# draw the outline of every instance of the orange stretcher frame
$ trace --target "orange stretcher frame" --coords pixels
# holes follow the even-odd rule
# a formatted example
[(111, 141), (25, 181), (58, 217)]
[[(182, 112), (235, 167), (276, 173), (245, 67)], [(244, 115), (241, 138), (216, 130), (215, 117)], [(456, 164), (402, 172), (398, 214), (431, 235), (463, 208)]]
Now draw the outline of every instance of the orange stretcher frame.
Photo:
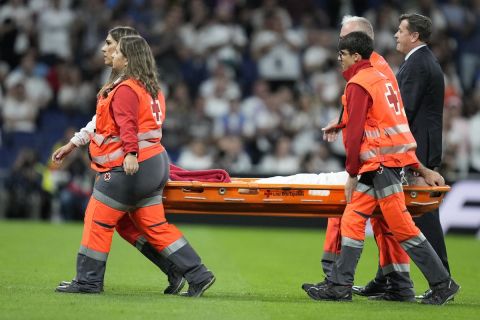
[[(169, 181), (164, 190), (163, 198), (166, 214), (190, 214), (260, 216), (289, 217), (337, 217), (342, 215), (346, 204), (343, 185), (282, 184), (266, 184), (256, 183), (257, 178), (233, 178), (232, 182), (226, 183), (199, 182), (193, 181)], [(407, 207), (412, 216), (420, 216), (439, 207), (446, 193), (450, 190), (449, 186), (434, 187), (426, 186), (405, 186), (404, 191)], [(381, 213), (378, 206), (375, 214)]]

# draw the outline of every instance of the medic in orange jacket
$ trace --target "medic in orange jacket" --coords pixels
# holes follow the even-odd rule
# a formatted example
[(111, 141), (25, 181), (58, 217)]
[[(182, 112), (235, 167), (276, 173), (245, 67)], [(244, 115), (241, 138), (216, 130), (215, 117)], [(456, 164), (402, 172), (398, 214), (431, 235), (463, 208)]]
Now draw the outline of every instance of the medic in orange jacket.
[[(399, 93), (389, 81), (388, 83), (385, 76), (374, 69), (368, 60), (363, 60), (345, 71), (343, 75), (348, 82), (342, 100), (344, 107), (342, 122), (344, 142), (346, 153), (346, 170), (350, 176), (355, 177), (363, 172), (376, 170), (382, 164), (389, 167), (403, 167), (413, 165), (418, 167), (418, 160), (415, 154), (416, 143), (410, 131), (401, 100), (399, 98)], [(373, 102), (372, 97), (365, 88), (372, 87), (372, 83), (377, 82), (381, 77), (386, 84), (382, 87), (383, 91), (375, 91), (377, 101), (383, 102), (382, 108), (371, 109)], [(374, 79), (369, 78), (375, 73), (379, 75)]]
[[(364, 245), (366, 222), (378, 204), (387, 223), (395, 238), (414, 261), (427, 279), (436, 298), (423, 303), (443, 304), (452, 298), (458, 291), (458, 286), (451, 278), (428, 241), (416, 226), (406, 208), (401, 179), (403, 167), (411, 165), (418, 165), (418, 160), (415, 154), (416, 144), (411, 132), (400, 100), (392, 85), (384, 75), (372, 67), (368, 60), (373, 50), (373, 40), (363, 32), (352, 32), (339, 41), (339, 60), (342, 64), (344, 77), (348, 81), (342, 101), (344, 105), (344, 114), (342, 118), (344, 141), (347, 153), (347, 171), (350, 175), (345, 187), (347, 205), (341, 221), (341, 252), (332, 272), (332, 282), (325, 286), (313, 286), (306, 291), (312, 299), (346, 301), (352, 300), (352, 288), (356, 267)], [(361, 174), (361, 179), (357, 179), (357, 174)]]
[[(409, 258), (389, 229), (383, 217), (372, 217), (371, 222), (373, 230), (379, 251), (381, 271), (377, 275), (375, 281), (378, 281), (378, 286), (382, 286), (386, 282), (385, 275), (390, 275), (391, 277), (390, 281), (396, 282), (395, 286), (414, 286), (408, 278), (408, 273), (410, 269)], [(322, 260), (322, 267), (325, 274), (325, 279), (329, 279), (333, 265), (340, 254), (341, 243), (340, 224), (341, 218), (329, 218), (324, 242)], [(392, 70), (383, 57), (374, 51), (370, 57), (370, 62), (373, 68), (385, 75), (392, 86), (392, 95), (391, 100), (395, 97), (401, 100), (397, 82)], [(359, 91), (360, 99), (355, 107), (359, 106), (360, 110), (364, 111), (359, 113), (364, 115), (367, 109), (371, 99), (366, 101), (361, 101), (362, 94), (367, 94), (363, 89), (356, 84), (352, 84), (350, 89), (356, 97), (356, 89), (360, 89)], [(363, 134), (363, 126), (365, 119), (356, 119), (356, 112), (353, 116), (352, 126), (358, 126), (354, 130)], [(315, 284), (306, 283), (301, 287), (306, 290)], [(358, 139), (352, 143), (358, 145), (352, 149), (357, 149), (361, 139)], [(392, 272), (401, 272), (406, 276), (402, 277), (397, 274), (392, 275)], [(342, 119), (345, 123), (340, 123), (339, 127), (344, 127), (346, 124), (346, 117)], [(357, 137), (362, 137), (357, 132)]]
[[(166, 221), (162, 200), (163, 189), (168, 179), (169, 163), (168, 156), (161, 144), (162, 124), (165, 114), (165, 103), (160, 91), (157, 76), (152, 70), (156, 69), (155, 61), (148, 43), (141, 36), (125, 36), (120, 41), (113, 56), (113, 69), (123, 76), (102, 92), (97, 104), (96, 121), (96, 132), (92, 135), (89, 149), (92, 161), (92, 168), (98, 172), (95, 182), (93, 193), (86, 210), (81, 244), (77, 257), (77, 274), (74, 281), (67, 285), (57, 286), (56, 291), (66, 293), (97, 293), (102, 291), (107, 260), (111, 245), (114, 229), (125, 215), (129, 214), (155, 252), (168, 260), (179, 274), (188, 281), (189, 287), (186, 296), (198, 297), (214, 283), (215, 277), (203, 264), (199, 256), (177, 228)], [(172, 292), (178, 292), (183, 284), (181, 280)]]
[[(152, 100), (146, 93), (144, 89), (133, 80), (129, 79), (114, 87), (107, 97), (99, 98), (96, 114), (96, 132), (92, 135), (89, 149), (92, 160), (91, 165), (93, 169), (99, 172), (105, 172), (116, 166), (122, 166), (124, 157), (128, 153), (138, 154), (138, 161), (141, 162), (165, 150), (161, 144), (162, 130), (162, 124), (165, 117), (165, 99), (160, 91), (156, 100)], [(111, 104), (115, 104), (115, 108), (110, 108)]]

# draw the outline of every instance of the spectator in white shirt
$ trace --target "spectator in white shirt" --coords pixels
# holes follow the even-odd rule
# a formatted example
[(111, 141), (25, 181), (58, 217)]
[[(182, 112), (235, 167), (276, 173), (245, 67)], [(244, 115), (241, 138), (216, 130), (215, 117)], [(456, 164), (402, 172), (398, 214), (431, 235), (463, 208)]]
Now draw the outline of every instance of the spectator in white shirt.
[(19, 77), (8, 82), (7, 92), (2, 109), (3, 127), (6, 132), (26, 132), (33, 133), (36, 129), (36, 121), (38, 114), (38, 105), (33, 101), (28, 98), (23, 78)]
[(202, 170), (209, 169), (213, 167), (213, 157), (209, 151), (207, 146), (205, 142), (199, 139), (194, 140), (182, 150), (177, 161), (178, 166), (190, 170)]
[(276, 143), (274, 153), (265, 155), (261, 160), (258, 166), (258, 172), (265, 174), (269, 174), (288, 175), (298, 173), (300, 168), (299, 158), (293, 154), (291, 150), (291, 139), (285, 136), (278, 139)]
[(283, 82), (288, 81), (293, 82), (299, 79), (301, 74), (300, 51), (304, 42), (302, 37), (299, 33), (292, 29), (285, 29), (278, 15), (270, 11), (265, 18), (265, 28), (260, 30), (253, 36), (252, 45), (252, 52), (253, 56), (257, 62), (260, 76), (273, 84), (276, 82)]
[(67, 59), (71, 57), (71, 42), (70, 33), (74, 17), (73, 12), (67, 7), (61, 7), (61, 0), (51, 0), (49, 6), (39, 13), (37, 25), (40, 54), (44, 56), (52, 55), (60, 58)]
[(227, 63), (234, 71), (238, 68), (241, 62), (242, 57), (241, 53), (247, 42), (247, 38), (244, 30), (242, 26), (233, 20), (233, 11), (234, 7), (225, 2), (220, 2), (215, 9), (215, 13), (214, 22), (207, 26), (203, 34), (203, 44), (205, 47), (207, 59), (207, 65), (211, 70), (220, 61)]
[(29, 100), (35, 101), (39, 108), (44, 108), (48, 106), (52, 100), (53, 96), (53, 92), (47, 80), (43, 75), (46, 71), (41, 71), (42, 68), (37, 61), (35, 52), (31, 50), (22, 58), (20, 66), (9, 74), (6, 80), (7, 86), (10, 81), (15, 82), (17, 78), (21, 78), (26, 90), (27, 95)]
[(233, 80), (233, 76), (223, 63), (218, 63), (213, 72), (213, 75), (202, 83), (200, 87), (200, 95), (205, 98), (205, 110), (207, 115), (213, 119), (216, 118), (221, 117), (227, 114), (229, 110), (229, 100), (239, 98), (241, 93), (238, 84)]

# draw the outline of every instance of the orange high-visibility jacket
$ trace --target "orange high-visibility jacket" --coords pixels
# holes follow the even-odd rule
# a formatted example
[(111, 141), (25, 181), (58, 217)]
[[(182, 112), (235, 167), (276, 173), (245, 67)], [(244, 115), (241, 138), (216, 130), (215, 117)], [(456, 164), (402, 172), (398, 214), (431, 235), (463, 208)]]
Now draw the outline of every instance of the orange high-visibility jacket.
[[(351, 83), (358, 84), (367, 91), (372, 98), (373, 102), (372, 106), (368, 111), (366, 120), (363, 140), (361, 145), (360, 158), (362, 165), (359, 174), (378, 169), (381, 164), (388, 167), (403, 167), (417, 164), (418, 160), (415, 154), (416, 147), (416, 143), (410, 131), (408, 123), (398, 89), (388, 80), (386, 76), (372, 67), (361, 70), (350, 79), (345, 88)], [(348, 112), (346, 106), (345, 92), (341, 99), (344, 106), (344, 110), (341, 124), (346, 125), (348, 118)], [(342, 130), (348, 130), (347, 126)]]
[(385, 59), (379, 54), (374, 51), (373, 51), (371, 55), (369, 60), (373, 67), (387, 77), (388, 81), (390, 81), (396, 91), (397, 91), (399, 100), (401, 100), (401, 96), (397, 81), (395, 76), (392, 70)]
[(162, 124), (165, 118), (165, 99), (160, 91), (155, 101), (147, 91), (134, 80), (129, 79), (123, 81), (112, 90), (106, 98), (99, 97), (97, 104), (96, 115), (96, 131), (91, 137), (89, 149), (92, 161), (91, 168), (99, 172), (104, 172), (109, 170), (113, 167), (122, 166), (125, 154), (122, 145), (119, 128), (112, 118), (110, 111), (110, 106), (116, 91), (120, 86), (125, 85), (129, 86), (136, 94), (139, 100), (138, 118), (138, 135), (137, 133), (139, 148), (138, 161), (141, 162), (165, 150), (161, 144), (162, 130)]

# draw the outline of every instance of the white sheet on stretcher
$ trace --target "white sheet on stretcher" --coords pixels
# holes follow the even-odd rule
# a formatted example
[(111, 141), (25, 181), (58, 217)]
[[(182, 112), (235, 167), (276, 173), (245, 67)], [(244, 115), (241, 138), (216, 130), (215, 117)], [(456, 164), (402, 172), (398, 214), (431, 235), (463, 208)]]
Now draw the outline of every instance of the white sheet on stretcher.
[[(261, 184), (307, 184), (330, 185), (345, 185), (349, 174), (345, 171), (340, 172), (336, 172), (315, 174), (299, 174), (288, 176), (278, 176), (260, 179), (259, 179), (254, 182)], [(309, 190), (308, 193), (315, 196), (329, 196), (330, 192), (329, 190)]]
[(308, 184), (331, 185), (345, 185), (348, 175), (346, 171), (337, 172), (314, 174), (297, 174), (289, 176), (276, 176), (267, 178), (259, 179), (255, 181), (256, 183), (271, 184)]

